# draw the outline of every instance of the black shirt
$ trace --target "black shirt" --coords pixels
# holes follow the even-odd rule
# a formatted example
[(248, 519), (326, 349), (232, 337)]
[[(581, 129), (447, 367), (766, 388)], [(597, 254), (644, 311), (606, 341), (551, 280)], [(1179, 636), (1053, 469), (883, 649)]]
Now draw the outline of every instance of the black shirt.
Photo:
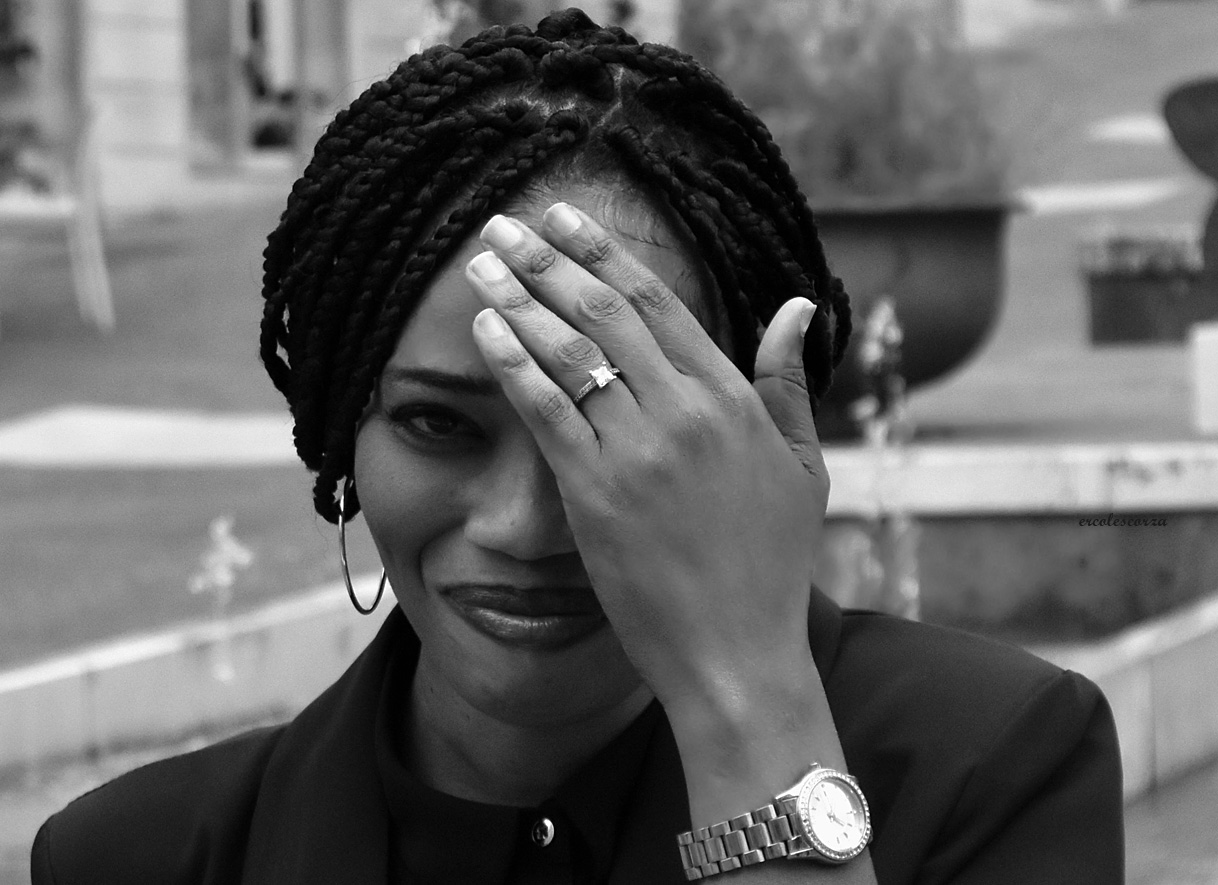
[(414, 775), (401, 750), (408, 745), (402, 733), (402, 699), (408, 697), (418, 654), (418, 644), (400, 643), (392, 654), (379, 701), (376, 724), (376, 760), (387, 801), (391, 825), (389, 862), (390, 882), (424, 885), (449, 885), (454, 882), (505, 883), (535, 883), (539, 885), (578, 885), (608, 881), (620, 818), (640, 774), (645, 751), (662, 716), (660, 705), (654, 701), (617, 737), (572, 775), (552, 797), (534, 809), (491, 805), (453, 797), (427, 786)]

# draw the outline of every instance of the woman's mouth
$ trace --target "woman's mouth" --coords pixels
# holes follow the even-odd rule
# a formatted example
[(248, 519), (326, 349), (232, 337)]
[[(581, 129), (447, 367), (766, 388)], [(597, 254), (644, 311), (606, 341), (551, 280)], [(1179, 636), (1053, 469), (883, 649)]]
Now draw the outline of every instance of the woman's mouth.
[(472, 628), (502, 643), (517, 647), (556, 650), (572, 645), (603, 628), (607, 620), (591, 588), (575, 587), (552, 588), (548, 587), (523, 588), (501, 585), (458, 585), (441, 588), (440, 594)]

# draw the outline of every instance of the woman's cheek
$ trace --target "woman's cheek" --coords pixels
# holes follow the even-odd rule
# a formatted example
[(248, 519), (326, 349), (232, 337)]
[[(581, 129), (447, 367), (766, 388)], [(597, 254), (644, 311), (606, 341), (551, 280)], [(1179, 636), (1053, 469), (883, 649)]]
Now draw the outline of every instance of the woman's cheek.
[(374, 541), (390, 574), (413, 581), (418, 579), (419, 560), (426, 547), (442, 538), (461, 523), (462, 474), (451, 461), (415, 451), (385, 422), (379, 426), (366, 426), (357, 441), (354, 465), (361, 506)]

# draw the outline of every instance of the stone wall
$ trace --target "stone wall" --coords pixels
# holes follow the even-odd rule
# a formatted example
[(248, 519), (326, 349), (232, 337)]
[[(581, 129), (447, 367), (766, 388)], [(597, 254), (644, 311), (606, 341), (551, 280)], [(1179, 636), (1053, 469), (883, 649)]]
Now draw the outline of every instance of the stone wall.
[[(883, 451), (863, 447), (827, 446), (824, 453), (833, 482), (818, 584), (844, 605), (904, 612), (900, 580), (913, 581), (923, 619), (1027, 641), (1065, 641), (1096, 638), (1186, 606), (1218, 590), (1218, 445), (1208, 442), (1001, 445), (923, 444)], [(905, 519), (908, 529), (884, 534), (880, 527)]]
[[(913, 541), (922, 620), (1024, 642), (1055, 642), (1089, 640), (1110, 635), (1144, 620), (1173, 612), (1215, 592), (1218, 587), (1218, 514), (1211, 512), (1161, 512), (1149, 513), (1112, 513), (985, 515), (920, 518)], [(881, 589), (878, 567), (857, 567), (870, 556), (874, 525), (859, 519), (833, 519), (826, 525), (826, 543), (833, 549), (819, 575), (823, 587), (846, 606), (900, 608), (885, 597), (893, 592)]]

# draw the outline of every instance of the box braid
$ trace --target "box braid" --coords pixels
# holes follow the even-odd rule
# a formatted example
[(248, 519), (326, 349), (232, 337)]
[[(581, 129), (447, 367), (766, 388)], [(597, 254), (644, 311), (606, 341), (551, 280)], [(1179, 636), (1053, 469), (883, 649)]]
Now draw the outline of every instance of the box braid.
[[(260, 354), (273, 382), (290, 402), (297, 452), (316, 476), (314, 506), (325, 519), (337, 521), (336, 493), (352, 470), (357, 426), (405, 324), (435, 275), (489, 216), (539, 184), (581, 180), (633, 188), (693, 238), (729, 324), (736, 364), (750, 379), (757, 348), (756, 327), (768, 323), (783, 301), (800, 294), (819, 304), (805, 343), (805, 367), (813, 405), (825, 393), (851, 331), (850, 307), (843, 286), (828, 267), (809, 206), (766, 128), (718, 79), (692, 58), (670, 47), (639, 43), (619, 27), (600, 28), (578, 9), (547, 16), (534, 31), (522, 25), (489, 28), (456, 48), (439, 45), (412, 57), (338, 114), (319, 141), (265, 248)], [(345, 504), (348, 517), (359, 509), (353, 489)]]

